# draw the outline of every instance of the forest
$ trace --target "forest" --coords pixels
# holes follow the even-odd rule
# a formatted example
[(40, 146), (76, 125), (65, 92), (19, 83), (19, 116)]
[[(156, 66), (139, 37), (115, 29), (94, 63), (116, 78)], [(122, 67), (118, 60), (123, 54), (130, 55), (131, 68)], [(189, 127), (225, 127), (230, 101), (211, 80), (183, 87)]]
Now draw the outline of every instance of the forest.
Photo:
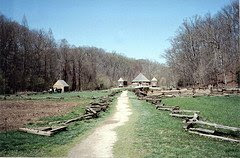
[(132, 79), (141, 72), (149, 79), (156, 77), (159, 81), (159, 86), (172, 87), (191, 87), (196, 86), (203, 87), (210, 84), (217, 87), (220, 85), (226, 85), (233, 82), (240, 85), (240, 63), (239, 40), (239, 5), (238, 1), (232, 1), (232, 3), (222, 9), (213, 16), (209, 13), (204, 16), (196, 15), (195, 16), (184, 20), (174, 36), (170, 41), (171, 45), (165, 52), (166, 64), (161, 64), (157, 62), (146, 59), (137, 59), (129, 58), (117, 52), (108, 52), (101, 48), (85, 46), (75, 46), (70, 44), (66, 39), (56, 40), (51, 29), (47, 31), (43, 29), (38, 30), (29, 28), (27, 19), (24, 15), (21, 24), (0, 14), (0, 94), (14, 93), (24, 91), (41, 91), (48, 90), (59, 79), (63, 79), (69, 84), (72, 91), (104, 89), (117, 86), (117, 80), (121, 77), (131, 82)]
[(15, 21), (9, 19), (3, 15), (0, 15), (0, 93), (3, 94), (13, 93), (25, 91), (42, 91), (50, 89), (55, 82), (59, 79), (65, 80), (70, 86), (71, 91), (91, 90), (100, 89), (104, 89), (117, 86), (117, 80), (121, 77), (131, 82), (132, 79), (141, 72), (145, 74), (150, 79), (154, 77), (160, 78), (165, 78), (162, 84), (166, 85), (166, 79), (168, 76), (168, 67), (157, 62), (144, 59), (132, 59), (115, 52), (107, 52), (103, 49), (94, 47), (82, 46), (77, 47), (68, 43), (66, 39), (56, 41), (51, 30), (46, 31), (42, 29), (38, 30), (33, 30), (29, 28), (27, 19), (24, 15), (21, 24)]
[(239, 1), (231, 1), (233, 2), (220, 10), (217, 14), (213, 15), (209, 13), (204, 16), (197, 15), (191, 18), (185, 20), (178, 30), (175, 37), (171, 39), (171, 47), (166, 52), (165, 56), (172, 75), (171, 76), (178, 86), (191, 86), (195, 85), (204, 86), (211, 84), (217, 87), (221, 84), (226, 85), (231, 82), (238, 83), (238, 87), (240, 84), (240, 63), (239, 40)]

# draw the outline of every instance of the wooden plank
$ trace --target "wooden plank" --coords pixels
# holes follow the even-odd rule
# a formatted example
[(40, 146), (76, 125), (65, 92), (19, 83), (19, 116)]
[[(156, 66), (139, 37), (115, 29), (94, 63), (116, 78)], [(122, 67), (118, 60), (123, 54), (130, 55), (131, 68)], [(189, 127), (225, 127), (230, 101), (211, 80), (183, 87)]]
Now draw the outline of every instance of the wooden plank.
[(24, 128), (19, 128), (19, 131), (21, 131), (33, 134), (47, 136), (51, 136), (52, 134), (52, 132), (48, 131), (43, 131), (34, 129)]
[(173, 113), (180, 113), (184, 112), (189, 113), (200, 113), (200, 111), (188, 110), (173, 110)]
[(183, 118), (193, 118), (195, 116), (193, 115), (186, 115), (176, 114), (172, 114), (171, 112), (170, 116), (174, 117)]
[(40, 127), (35, 130), (45, 131), (48, 131), (52, 129), (52, 127)]
[(160, 110), (167, 111), (172, 111), (172, 108), (159, 107), (156, 109)]
[(240, 132), (240, 128), (227, 126), (222, 125), (214, 123), (212, 123), (201, 121), (196, 121), (192, 123), (196, 124), (205, 125), (220, 129), (230, 130), (236, 132)]
[(98, 113), (90, 107), (88, 109), (94, 114), (96, 115)]
[(206, 134), (194, 131), (188, 131), (189, 133), (198, 134), (198, 135), (212, 138), (219, 139), (226, 141), (235, 142), (240, 143), (240, 140), (236, 139), (230, 138), (219, 136), (208, 134)]
[(59, 126), (61, 127), (52, 128), (54, 129), (50, 130), (50, 132), (54, 133), (68, 129), (67, 128), (67, 126)]
[(202, 128), (189, 128), (189, 130), (194, 131), (206, 133), (212, 134), (216, 133), (214, 132), (216, 131)]
[(81, 117), (77, 117), (66, 121), (65, 124), (69, 124), (69, 123), (77, 121), (81, 121), (83, 118), (83, 116), (79, 116)]

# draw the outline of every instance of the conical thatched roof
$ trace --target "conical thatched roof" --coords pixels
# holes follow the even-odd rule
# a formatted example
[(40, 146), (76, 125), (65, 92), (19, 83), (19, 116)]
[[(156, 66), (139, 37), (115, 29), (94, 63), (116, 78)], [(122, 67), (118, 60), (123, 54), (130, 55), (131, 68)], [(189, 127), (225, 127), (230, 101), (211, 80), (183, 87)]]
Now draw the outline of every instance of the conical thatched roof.
[(155, 77), (150, 81), (153, 81), (157, 82), (158, 81)]
[(150, 82), (141, 72), (132, 82)]
[(117, 81), (121, 82), (125, 81), (121, 78)]
[(52, 86), (54, 87), (59, 86), (68, 87), (69, 85), (63, 80), (59, 80)]

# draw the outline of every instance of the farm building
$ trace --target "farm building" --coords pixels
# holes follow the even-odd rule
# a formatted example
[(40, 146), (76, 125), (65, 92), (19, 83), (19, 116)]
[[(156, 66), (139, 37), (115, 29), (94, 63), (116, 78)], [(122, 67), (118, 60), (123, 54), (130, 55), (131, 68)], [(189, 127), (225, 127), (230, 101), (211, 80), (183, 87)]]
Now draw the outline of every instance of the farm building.
[(118, 81), (118, 87), (123, 87), (123, 83), (124, 81), (121, 77)]
[(68, 91), (69, 91), (69, 85), (63, 80), (58, 80), (53, 86), (54, 91), (60, 90), (62, 93)]
[(127, 81), (122, 78), (121, 77), (118, 81), (118, 87), (126, 87), (127, 85)]
[(148, 80), (141, 72), (132, 82), (132, 86), (136, 87), (137, 86), (149, 86), (150, 84), (150, 80)]
[(154, 77), (151, 81), (151, 86), (153, 87), (157, 87), (157, 84), (158, 80)]

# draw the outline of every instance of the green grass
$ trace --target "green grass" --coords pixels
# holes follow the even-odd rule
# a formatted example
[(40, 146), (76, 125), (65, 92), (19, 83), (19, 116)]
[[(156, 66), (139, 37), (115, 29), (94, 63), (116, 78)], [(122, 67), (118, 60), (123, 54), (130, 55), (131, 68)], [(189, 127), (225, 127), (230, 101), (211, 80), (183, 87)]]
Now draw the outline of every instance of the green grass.
[(187, 97), (179, 98), (181, 97), (164, 99), (163, 102), (167, 105), (176, 105), (180, 106), (180, 110), (181, 109), (200, 110), (200, 116), (204, 119), (208, 121), (217, 123), (225, 125), (240, 127), (240, 119), (239, 121), (240, 115), (240, 97), (238, 96), (228, 96), (230, 97), (222, 96), (209, 97), (205, 96), (207, 97), (196, 97), (198, 98)]
[[(15, 96), (17, 95), (11, 95), (7, 97), (7, 100), (24, 100), (28, 99), (37, 100), (43, 100), (60, 101), (77, 101), (80, 99), (78, 98), (85, 99), (92, 99), (92, 97), (96, 97), (97, 98), (109, 94), (111, 90), (100, 90), (98, 91), (89, 91), (75, 92), (57, 93), (51, 93), (53, 94), (46, 93), (44, 94), (38, 93), (35, 95), (21, 95)], [(61, 98), (62, 97), (64, 99), (48, 99), (47, 97), (57, 98)], [(0, 98), (2, 98), (5, 96), (1, 96), (0, 94)]]
[[(208, 138), (188, 133), (183, 130), (182, 120), (169, 116), (169, 112), (167, 112), (156, 110), (154, 106), (144, 101), (137, 100), (133, 93), (129, 93), (130, 98), (131, 108), (133, 113), (129, 121), (125, 125), (120, 127), (117, 129), (118, 139), (114, 147), (114, 155), (117, 157), (202, 157), (240, 157), (240, 144), (236, 143), (226, 142)], [(226, 123), (231, 122), (231, 125), (239, 125), (238, 115), (239, 107), (237, 106), (239, 102), (239, 97), (235, 97), (227, 99), (224, 97), (204, 97), (200, 98), (173, 98), (164, 100), (165, 103), (173, 105), (177, 104), (187, 109), (200, 110), (204, 116), (209, 120), (219, 121), (219, 123)], [(213, 112), (219, 113), (222, 111), (224, 115), (221, 114), (212, 116)], [(234, 116), (229, 117), (225, 114), (227, 113)], [(228, 111), (224, 108), (227, 103)], [(216, 116), (226, 117), (220, 119)], [(207, 109), (212, 110), (210, 113)], [(215, 107), (216, 105), (220, 108)]]
[[(102, 123), (104, 119), (110, 115), (113, 111), (116, 103), (116, 99), (115, 98), (108, 111), (100, 114), (100, 118), (73, 123), (68, 127), (68, 131), (61, 132), (51, 137), (40, 136), (21, 132), (16, 131), (2, 132), (0, 134), (0, 157), (7, 156), (66, 156), (69, 150), (77, 143), (82, 139), (88, 135), (95, 127)], [(84, 112), (84, 108), (91, 100), (91, 96), (98, 97), (108, 95), (111, 91), (91, 91), (93, 92), (87, 91), (89, 92), (78, 92), (58, 94), (52, 94), (58, 96), (63, 96), (68, 99), (64, 101), (76, 101), (80, 104), (69, 112), (69, 113), (59, 116), (48, 117), (41, 119), (45, 123), (41, 124), (33, 124), (28, 126), (41, 126), (49, 122), (53, 121), (66, 120), (75, 117)], [(43, 95), (36, 95), (36, 97), (42, 98), (42, 96), (50, 96), (43, 93)], [(77, 96), (75, 95), (80, 95), (81, 97), (76, 99), (72, 96)]]

